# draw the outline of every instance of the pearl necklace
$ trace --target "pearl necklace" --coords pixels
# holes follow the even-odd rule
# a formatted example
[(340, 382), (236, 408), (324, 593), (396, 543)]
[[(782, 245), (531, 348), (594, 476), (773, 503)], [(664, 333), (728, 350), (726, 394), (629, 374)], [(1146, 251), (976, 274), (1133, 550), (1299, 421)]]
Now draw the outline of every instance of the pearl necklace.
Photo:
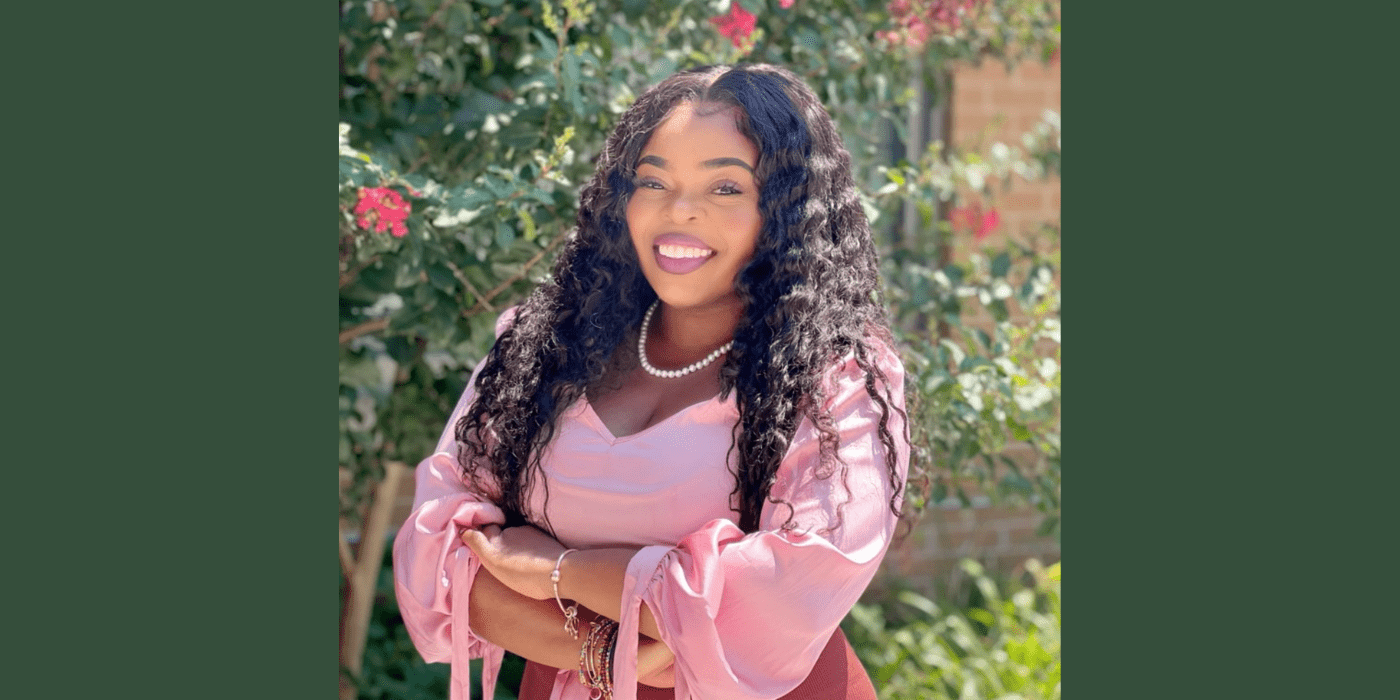
[(641, 364), (645, 371), (654, 376), (661, 378), (676, 378), (684, 376), (700, 369), (711, 363), (721, 355), (729, 351), (733, 345), (733, 340), (716, 349), (705, 358), (679, 370), (660, 370), (651, 365), (647, 358), (646, 345), (648, 330), (652, 316), (659, 304), (659, 298), (648, 310), (645, 315), (641, 326), (638, 343), (638, 354)]

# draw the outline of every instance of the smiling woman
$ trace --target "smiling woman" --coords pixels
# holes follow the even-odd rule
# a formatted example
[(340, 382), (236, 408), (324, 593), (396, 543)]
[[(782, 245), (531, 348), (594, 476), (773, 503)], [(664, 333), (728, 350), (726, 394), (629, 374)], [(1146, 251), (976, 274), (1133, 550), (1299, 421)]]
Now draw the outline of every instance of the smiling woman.
[(637, 170), (637, 189), (629, 201), (625, 219), (645, 277), (662, 302), (662, 323), (676, 313), (724, 314), (734, 325), (744, 310), (733, 283), (740, 269), (751, 260), (762, 222), (759, 212), (758, 188), (752, 164), (757, 162), (758, 148), (737, 129), (735, 109), (722, 105), (683, 102), (655, 131), (642, 151)]
[(487, 698), (505, 649), (528, 659), (521, 699), (875, 698), (873, 688), (838, 627), (880, 565), (899, 515), (908, 460), (902, 367), (892, 347), (870, 232), (852, 182), (849, 157), (816, 95), (791, 72), (770, 65), (711, 66), (678, 73), (642, 95), (621, 118), (581, 196), (577, 230), (562, 249), (551, 279), (498, 321), (496, 343), (459, 401), (436, 451), (418, 467), (415, 509), (394, 544), (396, 590), (407, 628), (426, 660), (453, 662), (452, 698), (466, 699), (467, 660), (484, 656)]

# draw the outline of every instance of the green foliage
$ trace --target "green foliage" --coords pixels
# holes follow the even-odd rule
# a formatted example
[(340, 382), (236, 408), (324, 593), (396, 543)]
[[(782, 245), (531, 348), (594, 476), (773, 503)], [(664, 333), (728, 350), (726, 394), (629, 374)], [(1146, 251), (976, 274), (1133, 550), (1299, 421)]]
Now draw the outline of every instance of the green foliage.
[[(896, 258), (887, 265), (891, 301), (903, 331), (911, 427), (912, 461), (933, 476), (931, 497), (936, 503), (952, 497), (970, 505), (969, 488), (997, 502), (1034, 503), (1046, 516), (1040, 533), (1059, 535), (1060, 489), (1060, 313), (1058, 228), (1043, 228), (1039, 248), (1013, 242), (1005, 249), (974, 254), (969, 264), (951, 263), (936, 269), (914, 260)], [(1014, 458), (1007, 448), (1017, 443), (1030, 447), (1035, 459)], [(965, 322), (968, 316), (980, 317), (981, 322)]]
[(973, 700), (983, 698), (1026, 700), (1056, 700), (1061, 697), (1061, 587), (1059, 562), (1046, 569), (1033, 559), (1026, 566), (1035, 583), (1030, 586), (999, 587), (974, 560), (964, 560), (961, 565), (976, 584), (978, 603), (963, 609), (940, 605), (908, 590), (881, 604), (858, 604), (842, 624), (858, 656), (869, 672), (882, 700), (904, 699), (935, 700)]
[[(984, 152), (945, 152), (941, 143), (932, 143), (917, 163), (879, 169), (888, 181), (875, 193), (874, 202), (886, 211), (901, 203), (915, 203), (924, 217), (921, 234), (894, 249), (883, 262), (888, 295), (905, 352), (911, 429), (913, 472), (931, 476), (930, 498), (937, 503), (953, 497), (965, 505), (971, 504), (970, 489), (995, 502), (1034, 503), (1045, 515), (1039, 534), (1060, 536), (1060, 359), (1059, 224), (1049, 221), (1026, 242), (1010, 239), (1003, 249), (984, 249), (967, 263), (927, 259), (955, 233), (946, 217), (935, 218), (934, 202), (946, 209), (957, 203), (961, 192), (991, 198), (996, 182), (1004, 189), (1014, 186), (1014, 180), (1035, 181), (1060, 174), (1060, 115), (1047, 110), (1038, 124), (1020, 139), (1025, 149), (994, 142)], [(1029, 447), (1034, 459), (1017, 458), (1008, 448), (1018, 443)], [(914, 492), (914, 508), (926, 506)]]
[[(342, 514), (353, 518), (387, 458), (414, 463), (429, 451), (466, 376), (493, 340), (493, 318), (547, 275), (551, 254), (575, 221), (578, 188), (613, 122), (638, 93), (683, 66), (747, 60), (789, 65), (816, 89), (848, 142), (858, 183), (866, 183), (866, 205), (879, 231), (890, 231), (893, 217), (881, 217), (904, 203), (923, 208), (934, 233), (932, 202), (952, 200), (955, 184), (978, 186), (997, 174), (1032, 178), (1058, 170), (1058, 122), (1052, 151), (1027, 141), (1027, 153), (994, 144), (988, 154), (944, 154), (937, 143), (917, 162), (889, 166), (884, 146), (890, 131), (902, 136), (915, 75), (933, 92), (943, 85), (933, 77), (953, 60), (1014, 62), (1047, 56), (1059, 46), (1058, 5), (1026, 0), (988, 0), (980, 4), (977, 17), (915, 50), (891, 43), (883, 34), (895, 26), (883, 1), (866, 0), (800, 0), (788, 9), (768, 0), (742, 0), (758, 18), (758, 29), (738, 48), (708, 21), (729, 10), (730, 1), (646, 3), (639, 0), (446, 2), (401, 0), (340, 4), (339, 309), (339, 462), (352, 484), (342, 491)], [(924, 419), (963, 418), (956, 435), (944, 430), (928, 457), (956, 472), (997, 445), (993, 421), (1020, 435), (1035, 430), (1016, 413), (1008, 425), (996, 406), (984, 418), (971, 418), (961, 406), (977, 403), (952, 395)], [(919, 268), (932, 242), (902, 239), (886, 253), (897, 317), (927, 322), (954, 305), (942, 303), (945, 289), (901, 299), (900, 285), (927, 288), (937, 275)], [(354, 213), (364, 188), (389, 187), (410, 204), (404, 237), (364, 229)], [(918, 361), (926, 347), (911, 344), (912, 387), (942, 387), (923, 373), (957, 374), (974, 369)], [(963, 341), (965, 355), (1019, 362), (1005, 353), (984, 355)]]

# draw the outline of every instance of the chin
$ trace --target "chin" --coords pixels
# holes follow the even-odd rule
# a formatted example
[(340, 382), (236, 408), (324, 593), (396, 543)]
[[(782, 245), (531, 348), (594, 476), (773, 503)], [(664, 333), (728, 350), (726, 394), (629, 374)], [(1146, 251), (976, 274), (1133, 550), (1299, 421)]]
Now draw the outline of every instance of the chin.
[(676, 309), (693, 310), (731, 308), (740, 306), (741, 302), (736, 295), (708, 295), (687, 290), (657, 290), (653, 287), (658, 297), (665, 306)]

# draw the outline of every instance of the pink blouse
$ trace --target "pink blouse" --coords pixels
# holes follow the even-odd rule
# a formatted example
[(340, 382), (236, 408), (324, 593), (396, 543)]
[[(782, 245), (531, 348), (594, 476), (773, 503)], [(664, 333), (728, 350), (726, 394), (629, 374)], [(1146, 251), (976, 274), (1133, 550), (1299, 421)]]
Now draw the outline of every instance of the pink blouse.
[[(642, 546), (626, 570), (615, 664), (614, 699), (635, 700), (639, 605), (647, 604), (676, 660), (673, 668), (676, 700), (754, 700), (780, 697), (804, 681), (832, 633), (874, 576), (895, 528), (884, 448), (878, 437), (879, 410), (865, 391), (863, 373), (850, 357), (826, 375), (827, 404), (840, 437), (838, 454), (847, 469), (820, 479), (817, 430), (804, 418), (780, 466), (771, 494), (791, 504), (796, 529), (782, 530), (789, 506), (766, 503), (757, 533), (743, 534), (729, 505), (733, 482), (726, 459), (738, 413), (733, 399), (713, 399), (689, 407), (636, 434), (615, 438), (583, 397), (562, 413), (554, 441), (542, 457), (551, 525), (565, 547)], [(504, 650), (472, 634), (466, 597), (480, 563), (458, 537), (463, 528), (505, 522), (502, 510), (466, 488), (459, 474), (453, 428), (473, 397), (470, 385), (457, 404), (434, 453), (417, 466), (414, 511), (397, 535), (393, 551), (396, 594), (408, 632), (427, 662), (451, 662), (451, 700), (470, 699), (468, 660), (483, 657), (483, 697), (491, 699)], [(892, 349), (879, 345), (877, 362), (888, 378), (894, 405), (903, 410), (903, 367)], [(572, 671), (558, 673), (552, 699), (583, 700), (590, 696)], [(893, 409), (887, 426), (895, 438), (901, 483), (908, 467), (904, 423)], [(534, 513), (542, 507), (543, 495), (538, 488), (531, 499)], [(498, 321), (498, 334), (514, 315), (508, 310)]]

